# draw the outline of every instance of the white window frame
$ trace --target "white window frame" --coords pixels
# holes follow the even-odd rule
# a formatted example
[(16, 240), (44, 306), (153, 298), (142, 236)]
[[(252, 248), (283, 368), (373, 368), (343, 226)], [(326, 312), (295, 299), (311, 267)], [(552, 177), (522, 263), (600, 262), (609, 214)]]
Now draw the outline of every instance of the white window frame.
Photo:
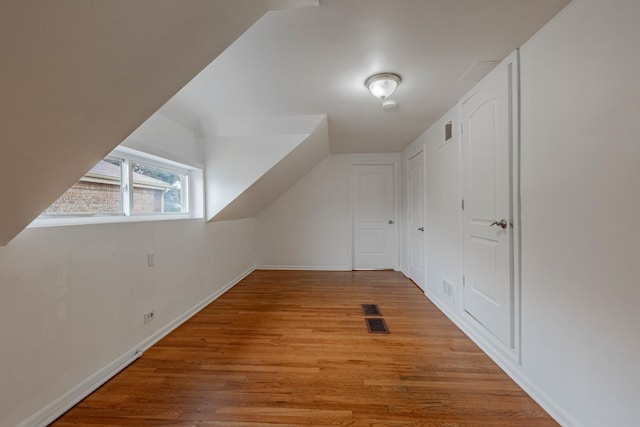
[[(120, 223), (204, 218), (203, 183), (203, 169), (201, 165), (188, 165), (147, 153), (120, 146), (104, 157), (122, 161), (121, 172), (121, 194), (122, 214), (100, 214), (76, 216), (72, 215), (63, 215), (37, 218), (28, 226), (31, 228), (77, 225)], [(186, 190), (182, 192), (182, 197), (185, 202), (186, 212), (176, 213), (132, 213), (133, 199), (133, 192), (131, 191), (132, 173), (131, 163), (136, 163), (185, 175), (187, 183)]]

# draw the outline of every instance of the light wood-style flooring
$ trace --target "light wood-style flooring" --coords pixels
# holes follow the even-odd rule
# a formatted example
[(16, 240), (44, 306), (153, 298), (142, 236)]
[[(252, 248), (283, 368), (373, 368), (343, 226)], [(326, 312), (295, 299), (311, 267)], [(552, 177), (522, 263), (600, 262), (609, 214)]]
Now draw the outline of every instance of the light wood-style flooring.
[[(256, 271), (146, 352), (135, 362), (56, 421), (53, 426), (297, 426), (425, 426), (460, 427), (483, 426), (557, 426), (542, 409), (427, 299), (417, 287), (400, 273), (390, 271), (356, 272)], [(369, 334), (360, 304), (378, 304), (391, 334)]]

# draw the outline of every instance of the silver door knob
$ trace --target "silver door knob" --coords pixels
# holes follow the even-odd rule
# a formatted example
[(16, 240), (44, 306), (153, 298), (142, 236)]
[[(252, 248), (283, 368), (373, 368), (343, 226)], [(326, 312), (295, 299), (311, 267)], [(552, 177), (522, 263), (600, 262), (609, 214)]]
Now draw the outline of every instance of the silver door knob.
[(424, 227), (420, 227), (418, 228), (416, 229), (423, 232), (424, 231)]
[(395, 222), (393, 220), (389, 220), (388, 223), (388, 224), (392, 224)]
[(490, 226), (498, 226), (502, 228), (502, 229), (506, 229), (508, 224), (506, 220), (505, 219), (501, 219), (498, 223), (498, 221), (494, 221)]

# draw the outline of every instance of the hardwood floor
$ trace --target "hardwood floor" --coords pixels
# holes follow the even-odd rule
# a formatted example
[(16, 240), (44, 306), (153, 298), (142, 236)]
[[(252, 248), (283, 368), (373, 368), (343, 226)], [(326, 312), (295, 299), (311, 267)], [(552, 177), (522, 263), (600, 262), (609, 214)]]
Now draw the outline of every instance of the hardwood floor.
[[(427, 426), (460, 427), (483, 426), (557, 426), (555, 422), (429, 301), (414, 284), (396, 272), (334, 272), (256, 271), (149, 350), (138, 360), (55, 422), (55, 426), (252, 426), (268, 425), (289, 426)], [(391, 334), (369, 334), (360, 305), (368, 303), (378, 305)]]

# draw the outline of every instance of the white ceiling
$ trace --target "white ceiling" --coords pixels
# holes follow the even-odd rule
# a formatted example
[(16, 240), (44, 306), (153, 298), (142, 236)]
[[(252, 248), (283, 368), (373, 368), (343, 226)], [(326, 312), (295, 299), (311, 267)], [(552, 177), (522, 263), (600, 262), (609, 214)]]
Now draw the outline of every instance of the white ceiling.
[[(387, 152), (400, 151), (451, 107), (474, 85), (474, 81), (460, 78), (476, 61), (500, 60), (521, 45), (566, 4), (568, 0), (321, 0), (320, 7), (302, 8), (268, 13), (218, 57), (161, 109), (163, 113), (188, 126), (195, 127), (214, 118), (316, 114), (328, 114), (330, 147), (332, 152)], [(370, 75), (384, 70), (398, 73), (404, 78), (392, 98), (398, 101), (399, 109), (383, 112), (379, 102), (365, 90), (364, 81)]]
[(124, 139), (209, 63), (270, 9), (317, 5), (317, 0), (109, 0), (82, 1), (78, 0), (2, 0), (0, 8), (0, 204), (0, 246), (8, 242), (86, 172)]

